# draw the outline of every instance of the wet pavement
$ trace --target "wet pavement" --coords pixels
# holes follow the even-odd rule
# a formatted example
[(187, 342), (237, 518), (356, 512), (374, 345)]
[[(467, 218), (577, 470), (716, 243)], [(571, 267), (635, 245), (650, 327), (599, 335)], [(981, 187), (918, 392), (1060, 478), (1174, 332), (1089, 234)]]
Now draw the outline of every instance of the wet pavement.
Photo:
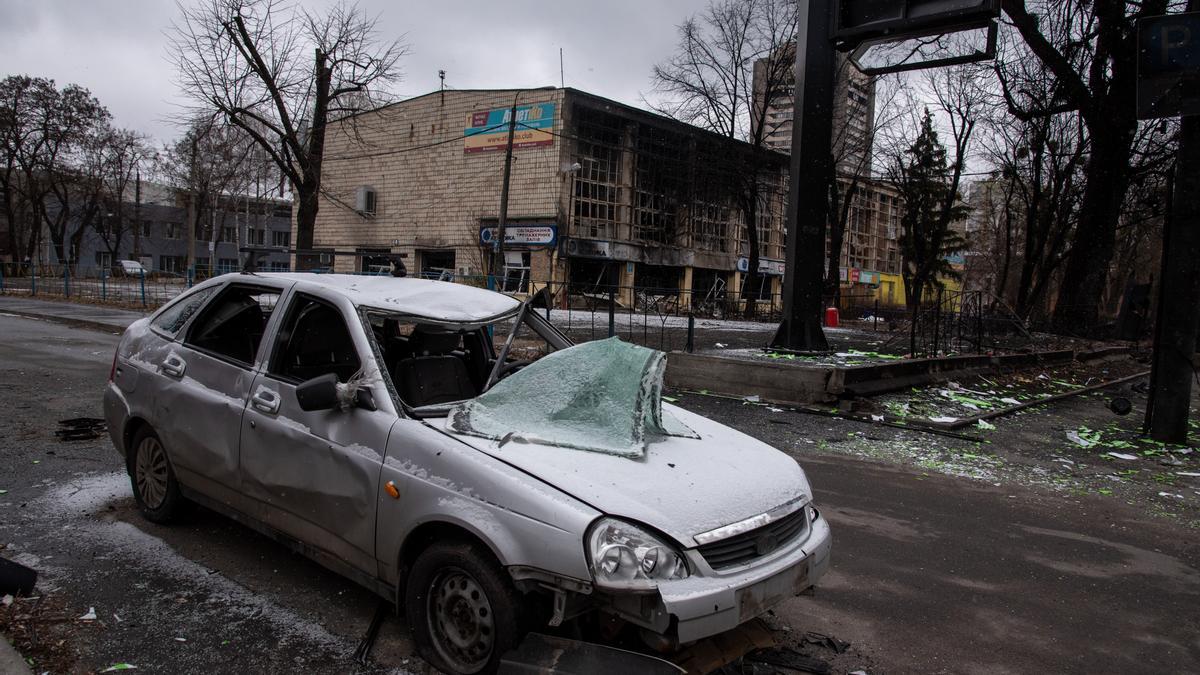
[[(1039, 437), (1049, 434), (1026, 415), (1002, 422), (988, 451), (1000, 468), (975, 478), (952, 475), (885, 452), (893, 445), (932, 446), (927, 435), (746, 405), (739, 401), (684, 395), (680, 403), (773, 443), (801, 459), (814, 483), (818, 505), (834, 525), (833, 567), (814, 598), (801, 597), (781, 605), (770, 622), (794, 643), (810, 630), (851, 642), (851, 650), (833, 659), (834, 672), (1156, 672), (1200, 671), (1200, 537), (1187, 521), (1157, 512), (1132, 492), (1128, 497), (1067, 490), (1017, 479), (1005, 467), (1037, 468), (1019, 461), (1020, 427)], [(369, 666), (357, 668), (349, 657), (376, 607), (372, 594), (226, 519), (197, 508), (185, 523), (170, 527), (153, 526), (137, 517), (119, 459), (106, 437), (65, 443), (53, 435), (60, 419), (100, 415), (100, 394), (117, 340), (112, 334), (0, 314), (0, 427), (0, 452), (5, 466), (0, 487), (0, 539), (5, 555), (38, 567), (58, 622), (42, 641), (63, 641), (54, 663), (68, 663), (70, 672), (96, 671), (118, 663), (135, 664), (141, 672), (422, 672), (402, 620), (387, 620)], [(879, 449), (879, 457), (863, 458), (853, 448)], [(95, 608), (96, 620), (76, 619)]]

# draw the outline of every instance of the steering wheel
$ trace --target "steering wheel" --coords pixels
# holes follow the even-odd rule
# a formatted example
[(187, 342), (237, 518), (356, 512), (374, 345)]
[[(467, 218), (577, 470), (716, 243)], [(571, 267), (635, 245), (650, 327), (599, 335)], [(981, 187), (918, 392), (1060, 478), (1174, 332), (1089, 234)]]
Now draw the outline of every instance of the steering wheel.
[(496, 381), (498, 381), (511, 374), (532, 363), (534, 361), (528, 360), (515, 360), (511, 361), (508, 361), (501, 365), (497, 372)]

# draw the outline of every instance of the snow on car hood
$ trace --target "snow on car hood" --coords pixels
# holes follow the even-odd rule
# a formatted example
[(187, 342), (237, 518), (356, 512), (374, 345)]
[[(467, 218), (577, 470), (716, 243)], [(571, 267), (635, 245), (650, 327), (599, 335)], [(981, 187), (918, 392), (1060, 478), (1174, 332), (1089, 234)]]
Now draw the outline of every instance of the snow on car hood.
[(538, 442), (515, 440), (499, 441), (447, 430), (450, 434), (477, 449), (521, 469), (608, 514), (640, 522), (660, 530), (687, 547), (695, 546), (694, 535), (766, 512), (797, 497), (811, 499), (811, 489), (802, 469), (791, 457), (754, 438), (674, 406), (664, 405), (664, 410), (695, 432), (696, 437), (656, 436), (647, 445), (643, 456), (635, 458), (574, 450)]

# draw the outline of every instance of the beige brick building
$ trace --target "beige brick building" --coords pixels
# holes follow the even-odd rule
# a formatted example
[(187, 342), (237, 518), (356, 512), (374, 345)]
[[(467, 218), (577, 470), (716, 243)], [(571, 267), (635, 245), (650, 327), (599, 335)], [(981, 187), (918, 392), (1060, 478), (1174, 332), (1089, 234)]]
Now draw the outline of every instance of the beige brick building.
[(748, 252), (742, 212), (746, 167), (758, 167), (760, 195), (757, 223), (764, 275), (758, 292), (765, 300), (778, 293), (782, 270), (787, 157), (733, 140), (632, 107), (569, 88), (529, 90), (449, 90), (420, 96), (358, 115), (335, 126), (327, 136), (322, 198), (313, 241), (317, 249), (361, 255), (332, 257), (339, 272), (370, 269), (389, 255), (404, 254), (409, 272), (433, 275), (449, 269), (461, 280), (487, 273), (491, 238), (499, 213), (508, 113), (516, 97), (518, 106), (505, 248), (510, 290), (536, 290), (542, 283), (568, 283), (580, 291), (611, 285), (622, 287), (622, 302), (633, 302), (635, 286), (650, 295), (675, 296), (685, 305), (720, 288), (739, 288)]

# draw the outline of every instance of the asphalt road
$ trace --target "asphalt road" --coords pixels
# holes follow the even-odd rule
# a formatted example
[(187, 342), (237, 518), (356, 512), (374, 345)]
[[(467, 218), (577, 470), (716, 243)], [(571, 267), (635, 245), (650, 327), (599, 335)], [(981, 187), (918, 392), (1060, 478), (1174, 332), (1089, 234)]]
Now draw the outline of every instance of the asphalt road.
[[(851, 651), (834, 661), (841, 673), (864, 666), (870, 673), (1197, 672), (1200, 668), (1200, 553), (1195, 532), (1122, 503), (921, 473), (870, 461), (823, 453), (803, 439), (845, 436), (844, 421), (794, 415), (783, 420), (766, 408), (689, 395), (681, 403), (795, 452), (814, 482), (818, 503), (835, 528), (834, 566), (814, 598), (800, 597), (779, 608), (775, 623), (797, 634), (815, 630), (853, 643)], [(0, 314), (0, 490), (0, 540), (6, 554), (43, 571), (43, 588), (62, 601), (69, 618), (95, 609), (97, 620), (65, 622), (77, 672), (94, 671), (122, 662), (137, 665), (141, 672), (382, 672), (393, 668), (421, 672), (401, 620), (386, 623), (368, 668), (355, 668), (348, 657), (367, 626), (375, 604), (371, 594), (225, 519), (196, 508), (188, 523), (167, 528), (146, 523), (137, 516), (117, 455), (106, 439), (62, 443), (53, 434), (59, 419), (100, 415), (99, 398), (117, 336)]]

